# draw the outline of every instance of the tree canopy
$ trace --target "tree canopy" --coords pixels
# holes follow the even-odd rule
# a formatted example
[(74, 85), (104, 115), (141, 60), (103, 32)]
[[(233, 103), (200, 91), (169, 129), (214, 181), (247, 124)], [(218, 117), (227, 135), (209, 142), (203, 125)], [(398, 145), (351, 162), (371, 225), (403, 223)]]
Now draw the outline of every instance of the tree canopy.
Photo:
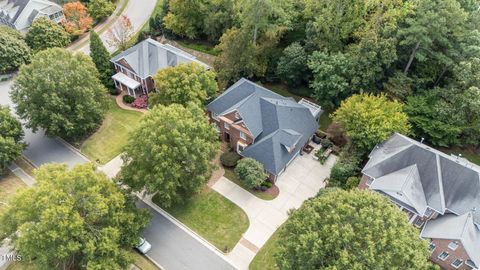
[(30, 62), (30, 49), (23, 38), (19, 32), (10, 28), (6, 26), (0, 26), (0, 74), (3, 73), (16, 71), (21, 65)]
[(250, 188), (254, 188), (258, 187), (266, 180), (268, 176), (265, 172), (265, 170), (262, 164), (256, 160), (251, 158), (242, 158), (237, 164), (234, 171), (238, 176), (246, 185), (246, 186)]
[(100, 79), (104, 86), (111, 88), (113, 88), (113, 80), (110, 78), (113, 74), (113, 70), (112, 65), (110, 62), (110, 54), (107, 50), (105, 46), (99, 36), (95, 31), (90, 31), (90, 55), (100, 75)]
[(20, 157), (26, 145), (23, 141), (24, 133), (20, 121), (11, 114), (9, 107), (0, 106), (0, 174), (6, 165)]
[(78, 36), (82, 34), (91, 28), (93, 21), (92, 17), (88, 14), (87, 9), (81, 2), (78, 1), (74, 2), (69, 2), (63, 5), (63, 10), (65, 18), (62, 23), (66, 31), (71, 35)]
[(46, 18), (42, 17), (35, 20), (30, 28), (26, 35), (26, 41), (32, 50), (36, 52), (42, 50), (49, 48), (58, 47), (62, 48), (66, 46), (70, 43), (70, 38), (67, 32), (60, 26), (54, 22)]
[(38, 52), (33, 58), (31, 64), (23, 66), (15, 80), (11, 94), (12, 100), (15, 104), (17, 114), (23, 119), (27, 121), (26, 125), (35, 131), (40, 128), (45, 129), (46, 134), (50, 136), (58, 136), (69, 139), (77, 139), (85, 135), (99, 125), (103, 119), (105, 111), (106, 91), (99, 79), (99, 75), (91, 58), (81, 53), (74, 54), (64, 49), (52, 48)]
[(298, 43), (293, 43), (286, 47), (283, 51), (283, 53), (278, 62), (276, 72), (277, 76), (283, 80), (286, 81), (289, 86), (296, 86), (301, 85), (305, 77), (305, 73), (307, 69), (307, 55), (303, 47)]
[(280, 269), (356, 269), (361, 270), (380, 269), (437, 269), (427, 260), (430, 254), (427, 242), (418, 238), (418, 230), (409, 224), (407, 216), (385, 197), (374, 192), (357, 190), (345, 191), (337, 189), (332, 190), (326, 189), (314, 199), (306, 201), (298, 210), (293, 211), (285, 224), (281, 229), (278, 243), (280, 247), (276, 255), (277, 263)]
[(407, 115), (403, 111), (403, 104), (396, 101), (389, 101), (386, 96), (382, 94), (377, 96), (372, 94), (356, 94), (342, 101), (341, 105), (333, 114), (333, 119), (344, 127), (347, 136), (351, 138), (354, 145), (361, 153), (366, 153), (372, 149), (376, 144), (386, 139), (394, 132), (402, 133), (406, 135), (410, 134), (410, 126)]
[(87, 7), (88, 13), (96, 20), (101, 20), (111, 15), (115, 9), (115, 7), (114, 3), (109, 0), (89, 0)]
[(215, 73), (196, 63), (189, 63), (187, 64), (181, 64), (175, 67), (171, 67), (159, 70), (153, 77), (155, 84), (156, 92), (150, 95), (149, 101), (150, 105), (155, 105), (159, 104), (168, 105), (174, 103), (185, 105), (190, 102), (193, 102), (202, 105), (207, 101), (212, 100), (215, 96), (218, 90)]
[(121, 172), (121, 178), (123, 182), (138, 191), (145, 189), (148, 194), (157, 193), (161, 200), (162, 206), (167, 207), (183, 202), (196, 192), (207, 182), (211, 172), (211, 161), (218, 150), (217, 133), (206, 117), (202, 109), (194, 104), (189, 103), (186, 107), (179, 104), (174, 104), (167, 106), (159, 105), (154, 107), (143, 117), (139, 126), (132, 134), (123, 154), (124, 165)]
[(92, 164), (79, 165), (69, 170), (65, 164), (49, 164), (41, 167), (35, 172), (36, 186), (20, 191), (15, 195), (0, 222), (2, 228), (13, 240), (12, 244), (18, 254), (22, 256), (23, 260), (30, 261), (34, 260), (35, 264), (46, 269), (124, 269), (133, 261), (129, 256), (130, 249), (137, 245), (141, 230), (148, 224), (148, 214), (137, 209), (134, 203), (134, 197), (123, 190), (103, 174), (96, 172)]

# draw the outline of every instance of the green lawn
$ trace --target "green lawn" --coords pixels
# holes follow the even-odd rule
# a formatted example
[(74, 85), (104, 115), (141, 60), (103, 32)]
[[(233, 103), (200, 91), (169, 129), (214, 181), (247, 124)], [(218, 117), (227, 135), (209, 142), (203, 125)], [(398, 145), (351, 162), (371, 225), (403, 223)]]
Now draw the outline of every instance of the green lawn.
[(266, 200), (272, 200), (278, 196), (278, 193), (274, 195), (271, 194), (266, 192), (259, 191), (253, 190), (245, 186), (245, 185), (238, 177), (234, 172), (234, 170), (230, 168), (223, 168), (225, 169), (225, 173), (224, 175), (226, 178), (240, 186), (252, 194), (261, 199)]
[(280, 227), (271, 237), (259, 251), (254, 258), (249, 267), (250, 270), (277, 270), (279, 269), (276, 265), (274, 254), (278, 251), (279, 232), (282, 227)]
[(26, 186), (23, 181), (8, 170), (7, 171), (3, 176), (0, 172), (0, 214), (2, 214), (6, 209), (10, 200), (15, 194), (18, 190)]
[(134, 111), (125, 110), (118, 107), (114, 99), (110, 99), (108, 111), (104, 120), (100, 128), (81, 145), (81, 151), (92, 160), (103, 164), (109, 161), (122, 152), (122, 148), (126, 145), (129, 137), (129, 133), (135, 129), (138, 126), (142, 113)]
[(160, 270), (158, 267), (147, 258), (136, 251), (134, 250), (132, 250), (131, 254), (134, 259), (134, 264), (139, 268), (142, 270)]
[(216, 51), (214, 46), (203, 42), (188, 40), (177, 40), (175, 41), (183, 47), (191, 49), (208, 54), (209, 54), (213, 56), (218, 56), (220, 52)]
[(19, 262), (14, 262), (6, 269), (9, 270), (41, 270), (37, 265), (36, 267), (33, 263)]
[[(224, 252), (230, 252), (240, 239), (243, 233), (247, 230), (249, 223), (247, 215), (236, 205), (215, 191), (210, 189), (202, 191), (191, 198), (185, 204), (175, 206), (165, 210), (208, 241)], [(152, 199), (157, 205), (159, 199), (156, 195)]]

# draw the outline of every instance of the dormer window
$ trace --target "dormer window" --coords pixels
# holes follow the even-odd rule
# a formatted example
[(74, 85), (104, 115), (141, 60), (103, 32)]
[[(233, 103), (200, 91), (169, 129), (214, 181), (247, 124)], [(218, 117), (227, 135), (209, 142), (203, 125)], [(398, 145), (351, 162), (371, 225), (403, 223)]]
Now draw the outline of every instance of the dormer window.
[(247, 140), (246, 134), (245, 133), (240, 131), (240, 138), (244, 140)]
[(236, 120), (240, 119), (240, 116), (238, 112), (235, 112), (235, 116), (234, 114), (235, 118), (236, 119), (238, 119)]
[(452, 250), (456, 250), (458, 248), (458, 244), (455, 242), (451, 242), (448, 244), (448, 248)]
[(230, 124), (229, 124), (225, 122), (224, 124), (224, 128), (227, 130), (231, 129), (230, 128)]

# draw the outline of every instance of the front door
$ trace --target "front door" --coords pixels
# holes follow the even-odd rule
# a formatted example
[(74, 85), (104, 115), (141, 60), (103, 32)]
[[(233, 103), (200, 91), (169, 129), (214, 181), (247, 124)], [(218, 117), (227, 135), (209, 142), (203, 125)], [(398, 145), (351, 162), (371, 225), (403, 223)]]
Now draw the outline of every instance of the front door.
[(230, 134), (226, 132), (224, 134), (224, 138), (225, 142), (230, 142)]

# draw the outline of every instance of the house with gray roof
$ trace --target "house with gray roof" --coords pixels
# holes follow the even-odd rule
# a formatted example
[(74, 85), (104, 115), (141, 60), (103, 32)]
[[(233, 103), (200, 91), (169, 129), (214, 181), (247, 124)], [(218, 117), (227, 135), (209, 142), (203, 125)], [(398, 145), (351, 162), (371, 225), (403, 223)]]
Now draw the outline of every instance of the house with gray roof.
[(377, 145), (369, 155), (369, 160), (362, 171), (363, 175), (359, 188), (373, 190), (389, 197), (390, 200), (406, 213), (411, 224), (422, 229), (419, 237), (430, 240), (431, 260), (440, 265), (444, 269), (480, 269), (480, 211), (480, 182), (480, 167), (458, 156), (448, 155), (403, 135), (395, 133), (387, 140)]
[(221, 95), (207, 105), (208, 116), (215, 125), (223, 142), (229, 143), (234, 150), (242, 156), (253, 158), (262, 163), (273, 182), (280, 175), (309, 142), (319, 126), (318, 120), (322, 112), (321, 107), (314, 103), (304, 100), (297, 102), (293, 99), (284, 97), (246, 79), (242, 78), (230, 87)]
[(46, 0), (0, 0), (0, 25), (6, 25), (17, 30), (24, 31), (30, 27), (34, 20), (40, 17), (44, 17), (53, 21), (59, 23), (64, 19), (63, 8), (56, 3)]
[(155, 88), (152, 77), (156, 74), (158, 70), (170, 67), (174, 67), (183, 64), (194, 62), (210, 70), (210, 67), (186, 52), (168, 44), (163, 44), (149, 38), (115, 56), (110, 60), (115, 67), (116, 74), (112, 76), (117, 89), (124, 91), (135, 97), (139, 94), (147, 94)]

